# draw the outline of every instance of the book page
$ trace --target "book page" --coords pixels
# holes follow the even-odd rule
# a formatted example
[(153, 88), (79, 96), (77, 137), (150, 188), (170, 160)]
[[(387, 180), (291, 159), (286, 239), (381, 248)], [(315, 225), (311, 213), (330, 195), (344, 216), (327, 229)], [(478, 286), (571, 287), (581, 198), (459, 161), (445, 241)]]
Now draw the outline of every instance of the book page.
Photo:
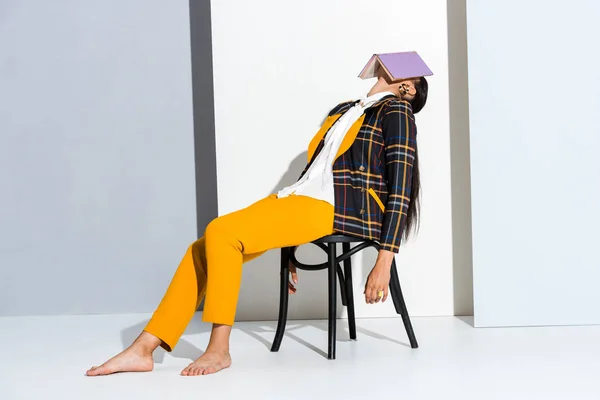
[(378, 76), (376, 75), (378, 68), (378, 58), (377, 56), (373, 56), (369, 61), (359, 76), (360, 78), (365, 79), (372, 78)]

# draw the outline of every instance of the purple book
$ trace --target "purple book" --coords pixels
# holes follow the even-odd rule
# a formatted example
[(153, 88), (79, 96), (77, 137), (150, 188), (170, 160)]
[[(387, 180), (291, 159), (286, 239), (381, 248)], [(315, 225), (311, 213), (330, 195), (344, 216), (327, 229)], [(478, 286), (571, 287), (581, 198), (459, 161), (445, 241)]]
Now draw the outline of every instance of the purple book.
[(400, 52), (394, 53), (374, 54), (359, 75), (360, 78), (365, 79), (376, 77), (380, 68), (383, 68), (392, 81), (417, 77), (434, 75), (422, 59), (415, 51), (411, 52)]

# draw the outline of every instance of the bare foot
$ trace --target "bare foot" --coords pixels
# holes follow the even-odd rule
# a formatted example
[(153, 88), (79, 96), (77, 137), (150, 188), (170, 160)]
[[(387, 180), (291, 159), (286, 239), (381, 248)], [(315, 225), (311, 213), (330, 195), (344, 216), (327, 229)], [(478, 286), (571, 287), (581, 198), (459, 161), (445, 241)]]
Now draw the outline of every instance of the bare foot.
[(86, 372), (86, 375), (91, 376), (106, 375), (121, 372), (148, 372), (153, 370), (154, 363), (153, 362), (152, 354), (137, 348), (137, 346), (131, 346), (119, 354), (100, 366), (95, 366)]
[(181, 372), (181, 375), (186, 376), (192, 376), (212, 374), (221, 370), (227, 368), (231, 365), (231, 358), (228, 351), (213, 351), (207, 350), (202, 356), (192, 363)]

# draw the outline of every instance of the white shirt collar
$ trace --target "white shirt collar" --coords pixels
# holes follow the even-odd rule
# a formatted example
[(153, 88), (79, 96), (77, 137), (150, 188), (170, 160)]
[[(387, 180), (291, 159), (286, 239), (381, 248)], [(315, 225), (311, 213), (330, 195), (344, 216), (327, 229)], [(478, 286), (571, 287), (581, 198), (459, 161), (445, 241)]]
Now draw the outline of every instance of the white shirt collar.
[(361, 106), (366, 109), (384, 97), (390, 95), (395, 96), (395, 94), (391, 92), (387, 91), (383, 92), (377, 93), (367, 97), (367, 96), (360, 98), (360, 106)]

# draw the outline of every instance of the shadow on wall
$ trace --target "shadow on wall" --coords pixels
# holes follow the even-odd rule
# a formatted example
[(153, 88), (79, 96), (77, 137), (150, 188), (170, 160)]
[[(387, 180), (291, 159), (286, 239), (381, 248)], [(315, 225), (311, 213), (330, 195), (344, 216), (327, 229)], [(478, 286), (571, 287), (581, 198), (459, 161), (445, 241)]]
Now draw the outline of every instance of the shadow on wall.
[[(238, 304), (236, 321), (276, 320), (278, 316), (279, 294), (280, 249), (275, 249), (268, 252), (256, 259), (244, 264), (242, 284)], [(327, 318), (328, 314), (327, 305), (327, 270), (320, 271), (298, 271), (299, 277), (296, 294), (290, 296), (288, 319), (306, 319)], [(377, 257), (377, 252), (373, 249), (368, 249), (353, 257), (353, 274), (355, 303), (361, 302), (363, 294), (361, 289)], [(296, 182), (305, 166), (307, 161), (307, 152), (303, 152), (294, 159), (280, 180), (270, 192), (273, 193)], [(297, 255), (300, 260), (305, 263), (321, 263), (326, 261), (326, 253), (315, 245), (307, 244), (298, 248)], [(338, 317), (345, 316), (345, 309), (342, 305), (338, 287)], [(393, 308), (391, 302), (380, 306)], [(342, 251), (341, 244), (338, 248), (338, 254)]]
[[(237, 320), (249, 321), (254, 320), (272, 320), (277, 319), (279, 299), (279, 283), (280, 249), (273, 249), (256, 259), (244, 264), (242, 284), (237, 312)], [(299, 281), (296, 294), (290, 297), (288, 319), (303, 319), (326, 318), (327, 314), (327, 271), (299, 271)], [(275, 193), (281, 189), (296, 182), (307, 163), (307, 152), (303, 152), (292, 160), (288, 168), (279, 181), (268, 194)], [(317, 263), (326, 261), (324, 252), (315, 246), (307, 245), (301, 247), (298, 251), (298, 257), (308, 263)]]
[[(244, 264), (242, 284), (238, 304), (236, 321), (276, 320), (278, 315), (280, 250), (272, 250), (254, 260)], [(327, 318), (327, 271), (299, 271), (298, 293), (290, 297), (288, 319), (304, 319)], [(171, 354), (171, 357), (194, 360), (204, 352), (185, 337), (189, 335), (208, 334), (211, 330), (211, 324), (201, 322), (201, 314), (197, 313), (188, 326), (185, 333)], [(296, 182), (306, 164), (307, 152), (303, 152), (293, 160), (288, 169), (270, 193), (275, 193), (280, 189)], [(318, 247), (311, 245), (305, 245), (298, 250), (297, 255), (305, 263), (320, 263), (326, 260), (325, 253)], [(147, 320), (121, 331), (121, 338), (124, 349), (130, 345), (145, 327)], [(241, 329), (244, 333), (260, 341), (270, 348), (271, 340), (261, 337), (275, 332), (275, 324), (271, 329)], [(286, 336), (303, 344), (326, 357), (325, 351), (305, 342), (292, 333), (286, 333)], [(375, 337), (380, 337), (407, 346), (409, 345), (358, 327), (359, 332)], [(355, 281), (361, 277), (363, 283), (367, 276), (359, 276), (359, 255), (352, 259), (356, 261), (353, 269)], [(155, 363), (162, 363), (165, 355), (164, 349), (154, 353)], [(337, 331), (341, 340), (348, 340), (347, 326)], [(309, 324), (327, 332), (327, 322)], [(344, 312), (338, 291), (338, 317)], [(295, 330), (294, 325), (288, 325), (286, 332)], [(377, 254), (373, 252), (370, 262), (375, 260)], [(360, 299), (357, 292), (355, 298)]]

